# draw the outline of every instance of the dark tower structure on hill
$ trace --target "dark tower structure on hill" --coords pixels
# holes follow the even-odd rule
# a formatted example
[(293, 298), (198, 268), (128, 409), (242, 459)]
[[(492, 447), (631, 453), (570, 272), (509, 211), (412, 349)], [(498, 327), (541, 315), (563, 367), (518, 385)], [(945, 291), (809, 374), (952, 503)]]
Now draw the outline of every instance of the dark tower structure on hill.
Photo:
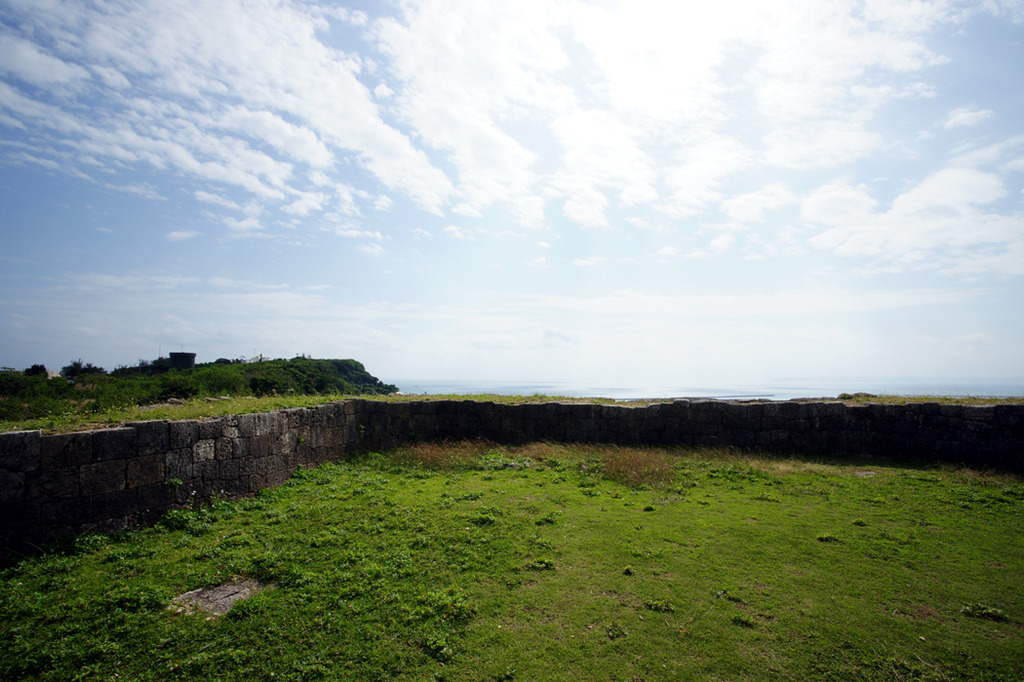
[(178, 352), (171, 352), (169, 355), (170, 365), (171, 369), (193, 369), (195, 366), (196, 353)]

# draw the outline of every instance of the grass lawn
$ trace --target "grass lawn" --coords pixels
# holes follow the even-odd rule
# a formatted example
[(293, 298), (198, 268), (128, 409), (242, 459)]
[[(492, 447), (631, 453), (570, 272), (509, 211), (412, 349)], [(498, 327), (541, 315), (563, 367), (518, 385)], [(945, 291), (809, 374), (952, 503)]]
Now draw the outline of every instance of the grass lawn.
[[(1024, 482), (1021, 478), (866, 460), (842, 463), (714, 450), (623, 448), (537, 444), (519, 447), (461, 443), (420, 445), (300, 472), (285, 485), (251, 499), (168, 513), (159, 526), (115, 536), (83, 536), (40, 556), (9, 563), (0, 573), (0, 679), (449, 680), (1024, 680)], [(244, 578), (273, 585), (219, 617), (175, 612), (167, 607), (178, 594)]]

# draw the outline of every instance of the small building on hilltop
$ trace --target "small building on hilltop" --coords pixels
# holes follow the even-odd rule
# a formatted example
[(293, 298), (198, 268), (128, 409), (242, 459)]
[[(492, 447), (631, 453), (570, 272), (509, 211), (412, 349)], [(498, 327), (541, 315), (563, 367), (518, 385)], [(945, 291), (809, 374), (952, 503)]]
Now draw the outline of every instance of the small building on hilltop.
[(171, 369), (193, 369), (195, 366), (196, 353), (178, 352), (171, 352), (169, 355)]

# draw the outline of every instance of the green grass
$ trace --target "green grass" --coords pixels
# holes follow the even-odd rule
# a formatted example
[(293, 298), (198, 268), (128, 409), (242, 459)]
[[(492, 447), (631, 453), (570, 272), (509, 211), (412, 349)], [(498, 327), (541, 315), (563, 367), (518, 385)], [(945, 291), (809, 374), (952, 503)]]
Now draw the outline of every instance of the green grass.
[[(1024, 482), (1019, 478), (948, 469), (904, 467), (878, 461), (844, 463), (739, 454), (728, 450), (671, 450), (534, 444), (515, 448), (463, 443), (425, 444), (300, 472), (285, 485), (251, 499), (171, 512), (159, 526), (112, 537), (87, 535), (38, 557), (21, 559), (0, 572), (0, 679), (682, 680), (1018, 680), (1024, 677), (1024, 592)], [(275, 584), (218, 618), (176, 613), (165, 608), (177, 594), (242, 576)]]
[(100, 412), (51, 414), (41, 418), (6, 421), (0, 421), (0, 431), (40, 430), (46, 433), (56, 433), (116, 427), (131, 422), (159, 419), (180, 420), (210, 418), (232, 414), (267, 412), (296, 407), (308, 407), (336, 401), (357, 396), (329, 395), (293, 395), (276, 396), (239, 396), (213, 400), (201, 399), (190, 399), (181, 404), (162, 404), (142, 406), (113, 407)]

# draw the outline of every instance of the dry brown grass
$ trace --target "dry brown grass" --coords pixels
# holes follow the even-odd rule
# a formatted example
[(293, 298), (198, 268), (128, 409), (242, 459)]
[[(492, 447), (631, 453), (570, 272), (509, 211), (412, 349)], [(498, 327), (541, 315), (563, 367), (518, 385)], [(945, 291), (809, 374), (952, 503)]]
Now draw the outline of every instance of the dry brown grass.
[(674, 467), (680, 457), (662, 449), (608, 447), (603, 449), (605, 460), (604, 470), (606, 478), (631, 487), (649, 486), (654, 488), (666, 486), (672, 483), (676, 475)]
[(486, 450), (495, 446), (483, 441), (464, 440), (466, 441), (444, 441), (419, 443), (397, 448), (388, 453), (390, 458), (401, 464), (410, 464), (432, 470), (446, 470), (470, 463), (475, 460)]
[[(421, 442), (389, 451), (388, 457), (398, 463), (410, 464), (431, 470), (449, 470), (474, 467), (484, 458), (495, 456), (551, 464), (556, 462), (582, 473), (600, 473), (606, 478), (631, 487), (666, 488), (676, 481), (679, 466), (688, 462), (702, 462), (714, 465), (750, 470), (777, 477), (805, 474), (824, 476), (847, 476), (860, 475), (861, 469), (852, 470), (849, 462), (828, 462), (813, 458), (746, 450), (728, 447), (634, 447), (597, 444), (569, 444), (538, 442), (521, 445), (502, 445), (480, 440)], [(1017, 475), (945, 465), (939, 468), (968, 482), (984, 480), (998, 486), (1018, 482), (1023, 478)], [(873, 465), (865, 464), (861, 467), (880, 475), (892, 475), (891, 462), (880, 460)]]

